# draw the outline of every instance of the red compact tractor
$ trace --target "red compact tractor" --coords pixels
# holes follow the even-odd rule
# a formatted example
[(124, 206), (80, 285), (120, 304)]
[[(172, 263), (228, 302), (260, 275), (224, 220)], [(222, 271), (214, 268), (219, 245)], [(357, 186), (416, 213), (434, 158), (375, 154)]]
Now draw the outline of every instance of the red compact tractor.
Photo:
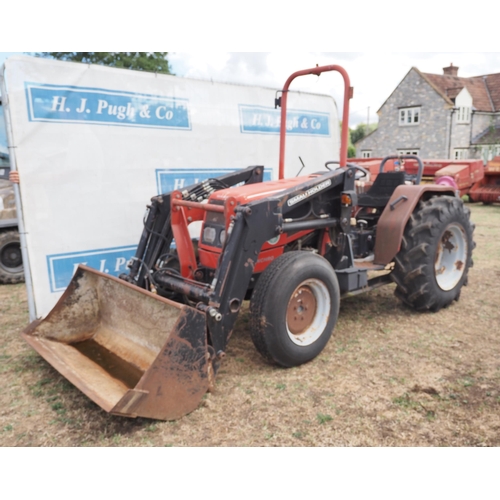
[[(298, 76), (334, 71), (341, 73), (345, 85), (340, 161), (319, 165), (317, 174), (284, 179), (285, 126), (281, 128), (279, 180), (263, 182), (264, 167), (254, 166), (152, 198), (140, 242), (127, 274), (118, 279), (80, 265), (63, 296), (46, 318), (32, 323), (23, 333), (25, 340), (63, 375), (105, 410), (118, 415), (174, 420), (195, 409), (206, 391), (212, 388), (244, 300), (250, 300), (250, 334), (257, 350), (270, 362), (287, 368), (314, 360), (328, 343), (337, 322), (341, 297), (364, 292), (389, 283), (396, 283), (396, 296), (418, 311), (437, 311), (459, 299), (461, 289), (467, 282), (473, 247), (473, 225), (469, 219), (469, 211), (451, 187), (420, 183), (423, 165), (413, 174), (403, 171), (380, 172), (367, 192), (357, 193), (355, 183), (368, 173), (362, 166), (347, 162), (349, 100), (353, 92), (345, 69), (332, 65), (295, 72), (287, 81), (275, 106), (281, 106), (281, 124), (285, 123), (289, 85)], [(188, 226), (198, 220), (203, 224), (197, 242), (193, 242)]]

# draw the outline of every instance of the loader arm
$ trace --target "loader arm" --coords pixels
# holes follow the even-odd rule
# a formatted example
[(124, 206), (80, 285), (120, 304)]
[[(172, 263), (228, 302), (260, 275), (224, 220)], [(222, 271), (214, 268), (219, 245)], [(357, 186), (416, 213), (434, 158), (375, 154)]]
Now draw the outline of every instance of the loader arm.
[[(144, 228), (135, 254), (133, 258), (129, 273), (122, 274), (120, 278), (145, 289), (150, 289), (149, 273), (153, 270), (156, 263), (161, 256), (169, 253), (173, 238), (171, 222), (171, 199), (172, 193), (167, 193), (152, 198), (144, 224)], [(245, 169), (237, 171), (212, 179), (191, 185), (182, 190), (183, 199), (198, 202), (205, 200), (216, 190), (233, 186), (240, 183), (250, 184), (262, 182), (264, 173), (264, 166), (252, 166)]]

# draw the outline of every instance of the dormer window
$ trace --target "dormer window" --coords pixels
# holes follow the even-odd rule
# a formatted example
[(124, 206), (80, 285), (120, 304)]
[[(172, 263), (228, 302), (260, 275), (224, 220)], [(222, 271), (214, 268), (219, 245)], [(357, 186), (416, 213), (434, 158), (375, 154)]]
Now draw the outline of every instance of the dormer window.
[(405, 126), (418, 125), (420, 122), (420, 107), (415, 107), (399, 108), (399, 126)]
[(472, 110), (473, 102), (472, 97), (465, 86), (456, 97), (455, 101), (456, 117), (456, 122), (460, 124), (466, 124), (470, 123), (471, 119)]
[(458, 108), (457, 121), (457, 123), (470, 123), (471, 109), (471, 108), (466, 106), (462, 106)]

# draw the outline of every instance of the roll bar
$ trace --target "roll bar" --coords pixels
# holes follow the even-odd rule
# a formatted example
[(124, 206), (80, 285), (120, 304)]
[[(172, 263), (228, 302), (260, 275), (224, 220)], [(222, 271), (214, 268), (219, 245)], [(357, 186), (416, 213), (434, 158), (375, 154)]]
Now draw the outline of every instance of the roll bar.
[(340, 167), (346, 167), (347, 161), (348, 135), (349, 100), (353, 95), (353, 89), (350, 85), (349, 77), (345, 69), (337, 65), (329, 65), (325, 66), (317, 66), (314, 68), (298, 71), (292, 74), (286, 81), (282, 91), (282, 95), (280, 99), (276, 101), (276, 106), (281, 105), (281, 111), (280, 141), (279, 164), (279, 179), (284, 179), (285, 144), (286, 134), (286, 123), (287, 97), (290, 85), (295, 78), (306, 75), (319, 75), (324, 72), (333, 71), (338, 71), (342, 76), (344, 80), (344, 99), (341, 137), (340, 156)]

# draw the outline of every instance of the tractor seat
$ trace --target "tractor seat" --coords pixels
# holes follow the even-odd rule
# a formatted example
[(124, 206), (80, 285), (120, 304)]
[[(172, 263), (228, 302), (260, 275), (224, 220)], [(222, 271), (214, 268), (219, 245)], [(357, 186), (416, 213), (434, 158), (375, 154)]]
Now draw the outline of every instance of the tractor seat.
[(402, 170), (398, 172), (387, 172), (378, 174), (373, 184), (366, 193), (362, 193), (358, 195), (358, 206), (363, 207), (381, 208), (386, 206), (394, 191), (399, 185), (405, 184), (405, 174)]

